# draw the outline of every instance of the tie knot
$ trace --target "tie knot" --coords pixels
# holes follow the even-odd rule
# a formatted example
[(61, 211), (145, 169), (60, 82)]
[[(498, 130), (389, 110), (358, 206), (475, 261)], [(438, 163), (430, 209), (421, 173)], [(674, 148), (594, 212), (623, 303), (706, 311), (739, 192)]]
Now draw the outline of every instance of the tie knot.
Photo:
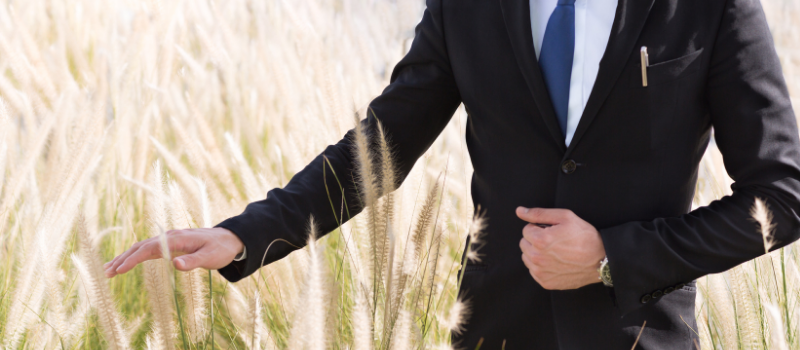
[(577, 0), (558, 0), (558, 1), (557, 5), (561, 6), (562, 5), (574, 5), (576, 1)]

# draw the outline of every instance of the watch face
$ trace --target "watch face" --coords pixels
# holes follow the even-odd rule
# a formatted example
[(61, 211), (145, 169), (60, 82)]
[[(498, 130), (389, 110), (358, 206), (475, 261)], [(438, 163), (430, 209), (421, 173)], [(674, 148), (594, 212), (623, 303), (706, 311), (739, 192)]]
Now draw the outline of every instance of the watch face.
[(613, 281), (611, 280), (610, 269), (609, 265), (606, 263), (601, 269), (602, 280), (605, 282), (607, 281), (609, 285)]

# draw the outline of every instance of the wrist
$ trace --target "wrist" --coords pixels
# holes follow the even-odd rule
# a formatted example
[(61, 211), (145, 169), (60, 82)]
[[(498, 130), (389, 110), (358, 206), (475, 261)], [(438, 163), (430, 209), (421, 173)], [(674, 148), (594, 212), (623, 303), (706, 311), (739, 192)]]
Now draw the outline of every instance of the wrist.
[(242, 240), (234, 233), (230, 230), (222, 227), (215, 227), (218, 229), (223, 230), (226, 240), (230, 242), (229, 244), (234, 252), (236, 252), (233, 261), (240, 261), (246, 259), (246, 248)]

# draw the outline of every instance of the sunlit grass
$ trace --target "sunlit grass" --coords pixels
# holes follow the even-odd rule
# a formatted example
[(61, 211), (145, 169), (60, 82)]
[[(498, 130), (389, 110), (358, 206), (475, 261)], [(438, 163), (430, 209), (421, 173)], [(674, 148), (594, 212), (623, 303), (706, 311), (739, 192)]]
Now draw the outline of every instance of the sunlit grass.
[[(312, 158), (354, 126), (352, 114), (360, 110), (387, 85), (391, 69), (407, 49), (422, 10), (422, 1), (305, 0), (301, 1), (174, 1), (26, 0), (0, 4), (0, 252), (0, 347), (14, 349), (178, 348), (183, 349), (282, 349), (294, 347), (344, 349), (449, 347), (450, 331), (459, 329), (463, 304), (456, 302), (463, 245), (473, 225), (469, 186), (472, 171), (463, 141), (465, 114), (462, 108), (390, 200), (373, 193), (374, 214), (363, 213), (317, 242), (313, 252), (307, 247), (233, 285), (214, 272), (193, 275), (170, 270), (167, 264), (137, 267), (130, 273), (93, 284), (90, 246), (100, 261), (108, 261), (137, 241), (160, 234), (160, 229), (210, 226), (241, 212), (247, 203), (263, 198), (269, 189), (282, 186)], [(797, 245), (793, 245), (722, 274), (699, 279), (697, 314), (701, 344), (705, 349), (800, 349), (800, 277)], [(793, 0), (770, 0), (764, 3), (794, 101), (800, 94), (799, 5)], [(730, 192), (718, 151), (712, 145), (702, 164), (695, 205), (703, 205)], [(113, 339), (107, 327), (117, 321), (121, 325), (122, 343)], [(325, 336), (323, 343), (297, 337), (313, 330)], [(104, 304), (99, 283), (107, 283), (110, 300)], [(166, 278), (154, 278), (149, 289), (145, 280), (161, 270)], [(156, 294), (168, 297), (167, 303), (155, 303)], [(327, 184), (329, 191), (339, 191), (339, 184)], [(391, 210), (391, 222), (379, 220)], [(309, 284), (319, 293), (308, 294)]]

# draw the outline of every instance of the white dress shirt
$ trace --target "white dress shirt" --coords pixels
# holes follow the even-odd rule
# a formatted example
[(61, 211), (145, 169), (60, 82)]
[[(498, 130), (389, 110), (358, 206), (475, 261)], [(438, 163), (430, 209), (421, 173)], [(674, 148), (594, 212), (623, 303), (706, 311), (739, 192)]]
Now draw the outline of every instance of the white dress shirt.
[[(570, 85), (569, 102), (565, 143), (569, 146), (595, 83), (599, 67), (599, 63), (605, 52), (615, 16), (618, 0), (575, 0), (575, 46)], [(536, 55), (538, 60), (549, 17), (556, 8), (558, 0), (530, 0), (531, 27)]]

